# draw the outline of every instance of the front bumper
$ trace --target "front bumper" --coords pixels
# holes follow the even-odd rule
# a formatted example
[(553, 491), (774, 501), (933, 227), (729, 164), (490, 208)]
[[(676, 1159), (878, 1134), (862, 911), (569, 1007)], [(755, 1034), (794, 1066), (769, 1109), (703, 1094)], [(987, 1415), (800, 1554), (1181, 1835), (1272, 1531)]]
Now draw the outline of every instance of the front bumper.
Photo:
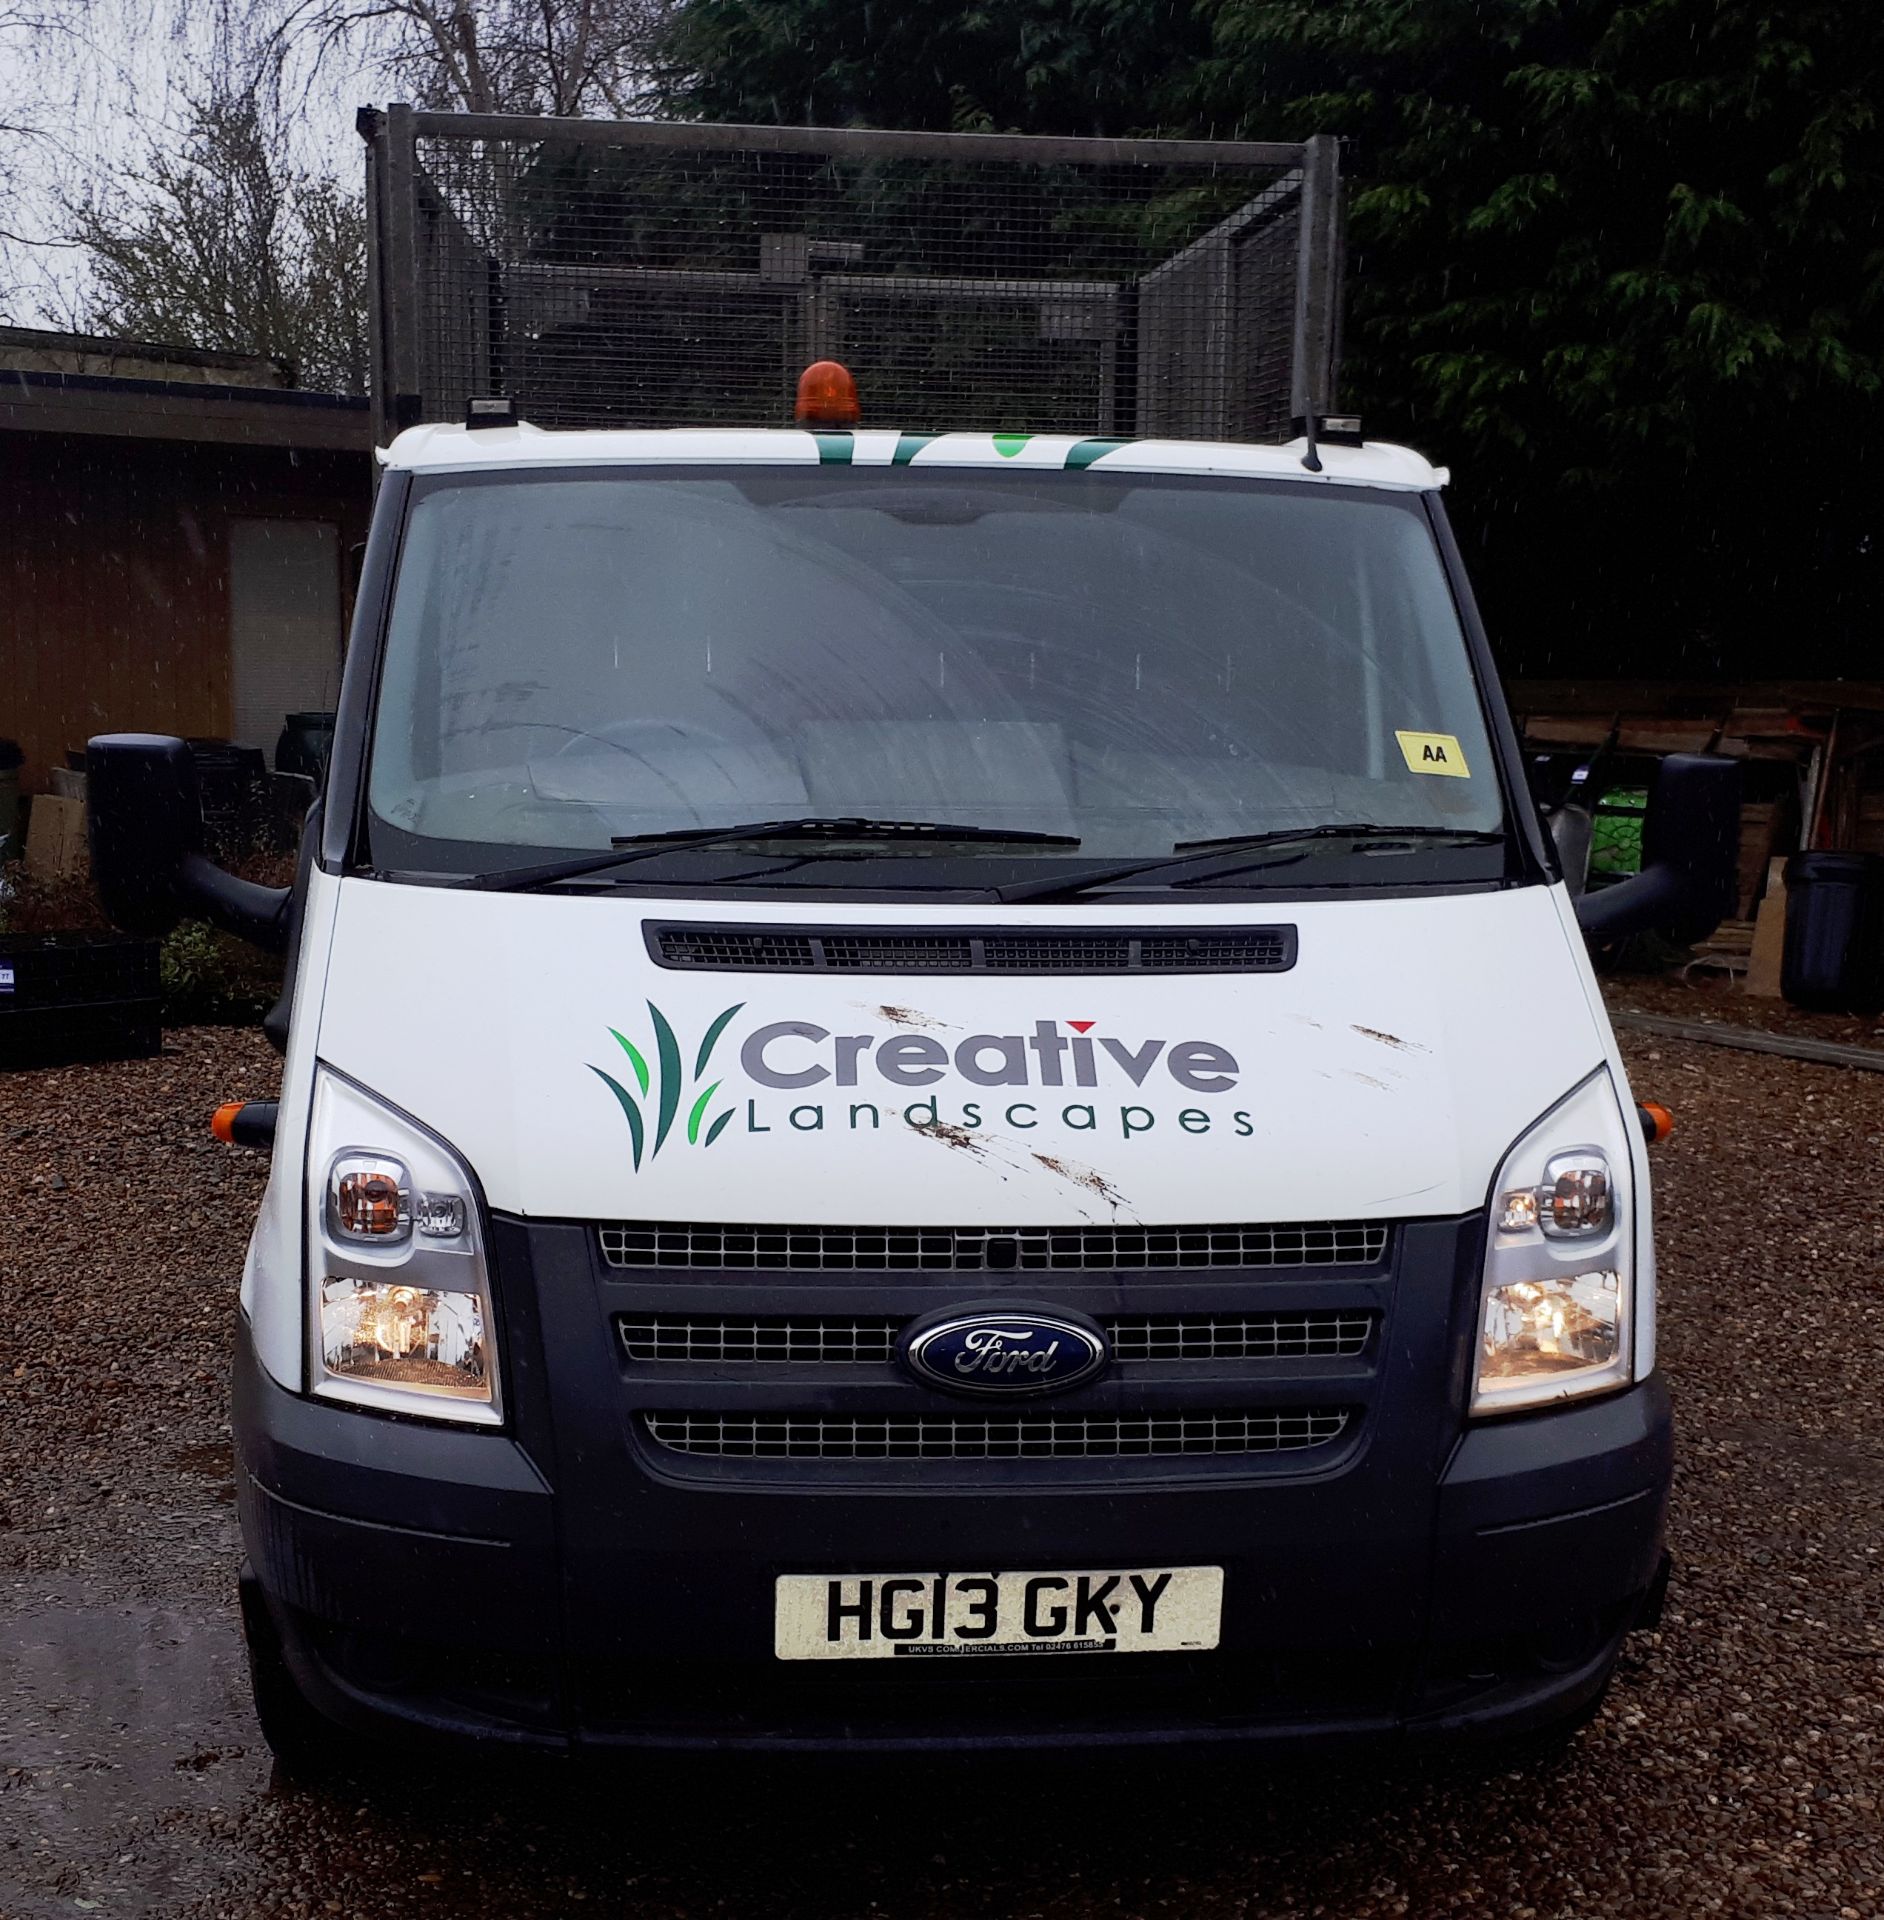
[[(541, 1256), (529, 1290), (505, 1281), (513, 1431), (457, 1430), (340, 1409), (288, 1393), (259, 1370), (243, 1330), (234, 1379), (238, 1483), (252, 1604), (263, 1604), (303, 1694), (333, 1721), (364, 1730), (548, 1748), (920, 1749), (1513, 1734), (1569, 1717), (1602, 1692), (1623, 1637), (1656, 1595), (1671, 1458), (1669, 1402), (1660, 1378), (1584, 1407), (1469, 1427), (1413, 1409), (1445, 1395), (1447, 1339), (1425, 1353), (1404, 1333), (1403, 1424), (1375, 1407), (1367, 1446), (1307, 1473), (1132, 1473), (1049, 1487), (1023, 1473), (933, 1487), (888, 1481), (819, 1487), (675, 1475), (623, 1443), (604, 1301), (600, 1331), (578, 1310), (544, 1331), (529, 1310), (550, 1279)], [(778, 1572), (1199, 1565), (1226, 1567), (1223, 1643), (1215, 1653), (937, 1663), (782, 1663), (770, 1656), (772, 1582)]]

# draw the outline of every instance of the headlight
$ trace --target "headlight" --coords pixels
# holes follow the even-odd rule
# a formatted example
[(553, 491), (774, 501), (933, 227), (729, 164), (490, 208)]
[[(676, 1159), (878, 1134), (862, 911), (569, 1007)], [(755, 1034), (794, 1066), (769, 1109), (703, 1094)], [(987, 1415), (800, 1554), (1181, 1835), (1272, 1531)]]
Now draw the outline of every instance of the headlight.
[(309, 1149), (308, 1205), (310, 1373), (315, 1394), (392, 1411), (492, 1425), (501, 1420), (490, 1288), (471, 1174), (449, 1147), (348, 1080), (323, 1068), (314, 1088)]
[(1610, 1389), (1633, 1379), (1634, 1259), (1629, 1146), (1624, 1110), (1606, 1068), (1577, 1088), (1510, 1150), (1495, 1184), (1479, 1315), (1472, 1412), (1482, 1414), (1537, 1406)]

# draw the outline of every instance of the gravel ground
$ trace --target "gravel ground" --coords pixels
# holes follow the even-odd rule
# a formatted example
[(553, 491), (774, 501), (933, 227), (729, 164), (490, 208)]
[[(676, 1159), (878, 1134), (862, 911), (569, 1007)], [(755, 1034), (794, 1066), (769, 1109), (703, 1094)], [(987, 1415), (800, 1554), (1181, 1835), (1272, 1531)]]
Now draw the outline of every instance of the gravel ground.
[[(1603, 1713), (1558, 1762), (1264, 1768), (1230, 1755), (1019, 1765), (710, 1765), (570, 1778), (428, 1779), (334, 1797), (277, 1783), (248, 1712), (228, 1589), (236, 1561), (222, 1381), (236, 1272), (264, 1169), (257, 1157), (214, 1145), (202, 1123), (220, 1098), (267, 1095), (275, 1063), (254, 1035), (186, 1030), (153, 1062), (0, 1079), (0, 1918), (90, 1913), (198, 1916), (521, 1915), (1068, 1916), (1683, 1915), (1862, 1917), (1884, 1914), (1884, 1451), (1876, 1400), (1884, 1376), (1883, 1211), (1875, 1179), (1884, 1078), (1636, 1036), (1625, 1041), (1639, 1093), (1674, 1107), (1679, 1131), (1659, 1153), (1664, 1357), (1677, 1395), (1682, 1447), (1673, 1541), (1679, 1575), (1663, 1631), (1638, 1639)], [(1678, 1011), (1622, 981), (1617, 1003)]]
[(1779, 999), (1749, 996), (1736, 980), (1703, 973), (1688, 982), (1669, 976), (1615, 976), (1605, 987), (1613, 1009), (1698, 1022), (1734, 1025), (1787, 1036), (1833, 1042), (1844, 1045), (1884, 1050), (1884, 1016), (1813, 1013), (1796, 1008)]

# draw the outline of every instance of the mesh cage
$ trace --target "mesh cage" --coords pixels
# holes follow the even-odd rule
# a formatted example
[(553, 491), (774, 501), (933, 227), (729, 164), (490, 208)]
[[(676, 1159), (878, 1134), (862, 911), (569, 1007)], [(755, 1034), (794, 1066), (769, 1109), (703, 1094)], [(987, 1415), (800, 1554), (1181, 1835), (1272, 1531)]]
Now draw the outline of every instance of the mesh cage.
[(381, 432), (420, 420), (460, 420), (471, 396), (514, 396), (524, 417), (543, 427), (776, 426), (790, 424), (797, 374), (814, 359), (840, 359), (859, 377), (867, 424), (924, 432), (955, 429), (1256, 440), (1286, 439), (1298, 414), (1332, 404), (1339, 241), (1335, 144), (1134, 142), (539, 120), (393, 109), (368, 117)]

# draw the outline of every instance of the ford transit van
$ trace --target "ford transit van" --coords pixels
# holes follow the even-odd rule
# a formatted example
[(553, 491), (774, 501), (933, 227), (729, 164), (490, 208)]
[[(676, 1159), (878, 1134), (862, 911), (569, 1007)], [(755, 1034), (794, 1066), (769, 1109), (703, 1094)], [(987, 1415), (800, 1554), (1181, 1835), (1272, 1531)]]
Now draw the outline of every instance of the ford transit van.
[[(1659, 1606), (1670, 1461), (1645, 1135), (1426, 459), (1386, 444), (1250, 445), (857, 429), (539, 432), (504, 408), (401, 434), (386, 453), (327, 780), (286, 893), (232, 879), (204, 859), (183, 743), (112, 735), (89, 752), (96, 871), (115, 918), (145, 928), (204, 913), (288, 953), (281, 1099), (224, 1116), (226, 1137), (273, 1146), (273, 1167), (241, 1282), (234, 1383), (245, 1619), (263, 1728), (292, 1762), (365, 1736), (544, 1748), (914, 1748), (1512, 1733), (1572, 1724), (1602, 1696), (1625, 1636)], [(1732, 767), (1671, 759), (1651, 801), (1646, 872), (1585, 904), (1594, 925), (1711, 923), (1732, 848)]]

